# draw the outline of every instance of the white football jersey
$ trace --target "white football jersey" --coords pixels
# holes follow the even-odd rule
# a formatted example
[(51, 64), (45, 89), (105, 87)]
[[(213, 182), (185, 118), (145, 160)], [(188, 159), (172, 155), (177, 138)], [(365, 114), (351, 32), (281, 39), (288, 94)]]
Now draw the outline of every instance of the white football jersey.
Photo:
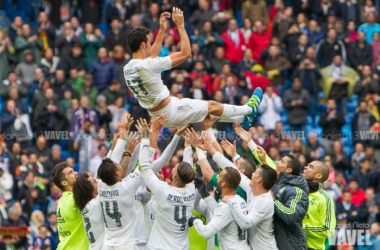
[(145, 227), (147, 239), (149, 241), (155, 218), (156, 210), (156, 202), (154, 197), (152, 194), (151, 200), (145, 205), (144, 206), (144, 217)]
[(135, 194), (141, 183), (141, 177), (137, 168), (135, 171), (127, 176), (119, 182), (112, 186), (108, 186), (103, 182), (98, 183), (98, 194), (100, 198), (100, 202), (105, 226), (105, 238), (104, 245), (114, 247), (123, 246), (132, 246), (140, 243), (141, 241), (138, 230), (139, 226), (138, 223), (140, 222), (137, 217), (135, 199)]
[(85, 228), (87, 236), (90, 243), (90, 250), (100, 250), (107, 249), (103, 246), (105, 233), (105, 228), (100, 202), (100, 198), (101, 197), (97, 196), (89, 202), (81, 213), (83, 220), (83, 224)]
[(145, 225), (145, 221), (144, 212), (145, 214), (144, 208), (147, 203), (148, 203), (152, 196), (151, 193), (147, 192), (146, 189), (145, 185), (141, 185), (135, 195), (136, 213), (137, 218), (138, 220), (138, 224), (137, 222), (138, 227), (136, 230), (140, 232), (138, 233), (139, 239), (139, 243), (145, 243), (146, 245), (148, 238), (146, 232)]
[[(203, 225), (203, 223), (200, 219), (194, 220), (194, 226), (200, 235), (208, 239), (212, 238), (217, 232), (218, 238), (219, 248), (222, 250), (233, 250), (237, 249), (242, 250), (249, 250), (251, 249), (247, 241), (247, 231), (240, 228), (234, 220), (233, 216), (228, 204), (223, 202), (219, 202), (214, 212), (214, 215), (211, 220), (207, 225)], [(239, 196), (235, 194), (235, 200), (239, 203), (242, 210), (247, 214), (248, 214), (247, 206), (244, 200)]]
[(249, 208), (249, 212), (247, 215), (244, 209), (243, 211), (240, 206), (240, 202), (234, 198), (229, 200), (228, 203), (229, 204), (234, 218), (237, 223), (241, 228), (245, 229), (249, 229), (249, 239), (253, 249), (277, 249), (277, 247), (274, 235), (273, 214), (274, 216), (274, 202), (270, 192), (257, 196), (253, 196), (252, 201), (248, 204)]
[(125, 65), (123, 69), (125, 80), (127, 85), (130, 90), (138, 100), (141, 106), (146, 109), (151, 109), (155, 107), (163, 100), (168, 97), (170, 93), (167, 87), (163, 82), (161, 78), (161, 72), (172, 68), (172, 63), (170, 57), (166, 56), (167, 57), (163, 57), (140, 59), (132, 59)]
[(193, 183), (187, 185), (183, 188), (179, 188), (171, 186), (164, 182), (158, 179), (149, 166), (140, 166), (141, 174), (143, 177), (146, 184), (153, 194), (157, 205), (156, 210), (155, 218), (148, 245), (149, 249), (154, 250), (187, 250), (190, 248), (189, 241), (189, 235), (188, 220), (191, 216), (194, 208), (195, 194), (195, 187)]

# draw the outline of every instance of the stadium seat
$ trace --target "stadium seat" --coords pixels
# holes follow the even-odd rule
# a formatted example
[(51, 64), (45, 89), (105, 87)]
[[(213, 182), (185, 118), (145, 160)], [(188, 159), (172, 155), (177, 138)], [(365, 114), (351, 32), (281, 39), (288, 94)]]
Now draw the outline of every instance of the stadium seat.
[(101, 33), (105, 36), (107, 33), (108, 28), (108, 24), (106, 23), (99, 23), (98, 28), (99, 26), (99, 29), (103, 32)]
[(25, 24), (26, 22), (27, 24), (27, 18), (26, 14), (24, 10), (16, 10), (18, 11), (13, 11), (9, 13), (8, 12), (8, 16), (10, 20), (15, 20), (13, 19), (17, 16), (20, 16)]
[(345, 115), (345, 120), (346, 124), (351, 124), (354, 116), (354, 113), (349, 113)]
[(74, 168), (73, 167), (74, 171), (79, 172), (80, 166), (79, 168), (79, 163), (75, 163)]
[(32, 6), (31, 1), (27, 0), (18, 0), (17, 3), (17, 10), (21, 10), (25, 12), (26, 17), (30, 18), (29, 19), (33, 18), (34, 13), (33, 10)]
[(70, 152), (68, 151), (61, 151), (61, 153), (60, 157), (65, 160), (70, 157), (71, 157)]
[(3, 10), (8, 13), (8, 16), (12, 11), (13, 13), (13, 4), (11, 0), (3, 0)]

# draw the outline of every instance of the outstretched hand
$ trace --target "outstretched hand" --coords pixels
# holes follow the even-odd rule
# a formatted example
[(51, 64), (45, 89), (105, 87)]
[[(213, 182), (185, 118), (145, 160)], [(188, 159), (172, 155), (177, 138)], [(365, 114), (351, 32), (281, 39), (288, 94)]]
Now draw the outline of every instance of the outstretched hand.
[(178, 26), (183, 26), (184, 24), (184, 18), (183, 11), (180, 9), (176, 7), (173, 7), (172, 18), (173, 22)]
[(134, 120), (132, 116), (129, 113), (125, 115), (123, 125), (123, 130), (127, 132), (130, 130), (130, 126), (133, 124)]
[(138, 120), (137, 121), (136, 128), (140, 134), (140, 135), (142, 138), (143, 139), (149, 139), (151, 132), (150, 128), (146, 120), (141, 118)]
[(190, 129), (186, 129), (185, 134), (185, 140), (187, 139), (193, 147), (199, 147), (199, 145), (201, 145), (203, 140), (202, 136), (198, 134), (197, 133), (192, 127), (190, 131)]
[(240, 136), (242, 140), (243, 140), (248, 143), (252, 140), (252, 131), (250, 128), (249, 132), (240, 127), (236, 127), (235, 130), (236, 134)]
[(135, 149), (136, 146), (139, 142), (140, 141), (139, 138), (140, 137), (137, 132), (130, 132), (129, 135), (127, 144), (126, 151), (127, 152), (131, 154), (132, 154)]
[(154, 120), (152, 116), (150, 118), (150, 129), (151, 133), (158, 133), (164, 126), (168, 119), (168, 115), (166, 114), (161, 114), (158, 118)]
[(218, 117), (211, 118), (211, 116), (209, 115), (207, 115), (204, 120), (203, 120), (201, 124), (203, 129), (206, 130), (212, 127), (215, 122), (218, 118)]
[(166, 26), (167, 23), (166, 20), (167, 19), (171, 17), (171, 14), (169, 12), (165, 12), (161, 14), (159, 24), (160, 30), (165, 31), (167, 27)]
[(236, 139), (232, 145), (229, 141), (225, 140), (222, 140), (220, 144), (223, 150), (232, 158), (233, 158), (237, 155), (236, 146)]
[(202, 132), (203, 144), (198, 146), (200, 147), (199, 148), (206, 151), (212, 155), (214, 155), (216, 153), (216, 149), (214, 148), (212, 144), (210, 135), (207, 132), (203, 131)]

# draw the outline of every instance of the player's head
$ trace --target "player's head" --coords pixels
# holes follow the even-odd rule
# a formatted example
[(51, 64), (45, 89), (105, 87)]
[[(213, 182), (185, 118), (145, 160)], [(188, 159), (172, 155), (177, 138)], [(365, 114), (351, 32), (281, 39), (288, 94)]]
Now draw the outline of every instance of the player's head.
[(230, 167), (226, 167), (220, 174), (217, 181), (218, 183), (218, 190), (222, 191), (223, 194), (223, 190), (236, 190), (236, 189), (239, 185), (241, 180), (240, 173), (234, 168)]
[(57, 164), (52, 172), (51, 177), (55, 185), (58, 187), (63, 191), (71, 191), (74, 183), (76, 180), (78, 175), (70, 165), (68, 162), (63, 162), (58, 164)]
[(147, 58), (150, 54), (151, 45), (149, 41), (149, 36), (150, 32), (148, 29), (144, 28), (136, 28), (131, 31), (127, 37), (127, 42), (129, 46), (133, 53), (135, 53), (139, 51), (144, 51)]
[(99, 178), (105, 183), (109, 186), (111, 186), (122, 180), (123, 176), (123, 170), (121, 166), (107, 158), (105, 159), (104, 159), (99, 167), (97, 174), (98, 178)]
[(314, 161), (305, 166), (305, 167), (303, 175), (305, 179), (309, 182), (317, 182), (322, 183), (326, 181), (328, 179), (329, 175), (329, 169), (327, 165), (323, 162), (319, 161)]
[(73, 193), (75, 205), (80, 211), (83, 211), (88, 202), (92, 200), (97, 194), (97, 184), (96, 180), (92, 177), (91, 177), (86, 173), (82, 173), (77, 179), (73, 186)]
[(254, 189), (259, 186), (260, 186), (266, 190), (269, 190), (276, 184), (277, 180), (277, 175), (276, 171), (264, 163), (262, 166), (258, 167), (254, 173), (252, 174), (251, 179), (250, 185), (252, 189)]
[(239, 171), (250, 179), (251, 179), (252, 175), (255, 171), (256, 170), (256, 166), (253, 160), (249, 158), (244, 157), (240, 157), (235, 163), (236, 167), (240, 170)]
[(276, 166), (276, 171), (278, 175), (282, 172), (293, 175), (299, 175), (302, 168), (302, 164), (301, 163), (295, 156), (291, 155), (286, 155), (279, 161), (277, 161)]
[(181, 162), (174, 167), (172, 173), (172, 177), (173, 185), (179, 187), (183, 187), (187, 185), (188, 183), (192, 182), (195, 178), (195, 173), (191, 165), (185, 162)]

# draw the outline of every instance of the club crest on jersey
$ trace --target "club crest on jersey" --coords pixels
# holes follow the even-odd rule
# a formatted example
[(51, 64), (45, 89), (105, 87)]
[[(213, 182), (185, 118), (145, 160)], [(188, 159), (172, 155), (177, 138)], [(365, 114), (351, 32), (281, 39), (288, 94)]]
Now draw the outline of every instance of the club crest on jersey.
[(129, 178), (134, 178), (139, 176), (139, 174), (134, 172), (134, 173), (129, 174)]

